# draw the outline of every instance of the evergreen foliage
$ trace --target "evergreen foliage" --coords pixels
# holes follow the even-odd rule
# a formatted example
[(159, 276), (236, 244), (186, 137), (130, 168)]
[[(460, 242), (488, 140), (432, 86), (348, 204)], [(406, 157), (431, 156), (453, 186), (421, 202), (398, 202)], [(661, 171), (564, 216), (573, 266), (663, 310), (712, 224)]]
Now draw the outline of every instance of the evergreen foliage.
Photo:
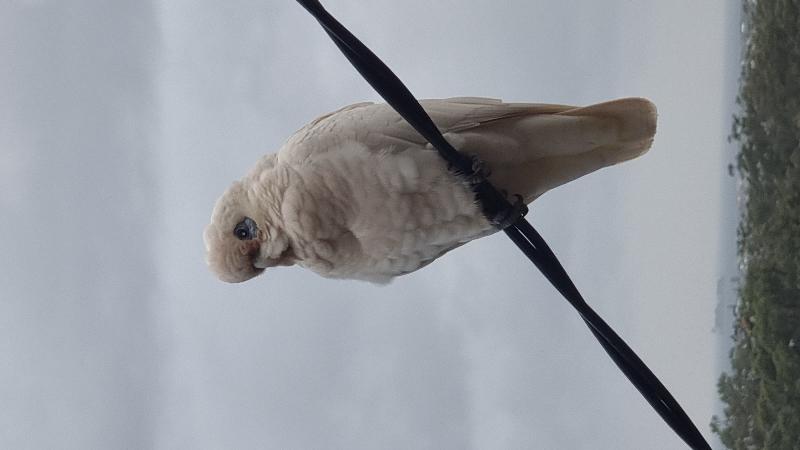
[(733, 335), (734, 347), (731, 352), (732, 369), (718, 380), (718, 391), (725, 405), (724, 417), (714, 417), (710, 426), (729, 449), (800, 450), (800, 0), (748, 0), (743, 3), (747, 30), (738, 101), (741, 110), (734, 119), (732, 138), (741, 143), (737, 164), (745, 186), (746, 199), (739, 231), (739, 254), (744, 270)]

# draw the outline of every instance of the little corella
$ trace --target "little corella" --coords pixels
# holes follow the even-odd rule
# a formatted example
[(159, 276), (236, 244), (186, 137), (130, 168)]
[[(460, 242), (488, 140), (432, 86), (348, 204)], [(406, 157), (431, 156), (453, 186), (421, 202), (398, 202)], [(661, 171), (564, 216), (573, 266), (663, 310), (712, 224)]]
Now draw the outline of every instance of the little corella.
[[(249, 173), (230, 187), (217, 202), (204, 235), (209, 267), (223, 281), (240, 282), (254, 277), (270, 267), (297, 264), (325, 277), (363, 280), (385, 284), (394, 277), (417, 270), (460, 245), (497, 231), (485, 218), (467, 182), (447, 169), (447, 165), (414, 129), (386, 104), (359, 103), (320, 117), (293, 134), (279, 151), (263, 157)], [(469, 97), (419, 102), (454, 148), (484, 161), (491, 184), (530, 203), (548, 190), (604, 167), (637, 157), (649, 149), (656, 129), (656, 107), (641, 97), (622, 99), (585, 107), (524, 103), (504, 103), (499, 100)]]

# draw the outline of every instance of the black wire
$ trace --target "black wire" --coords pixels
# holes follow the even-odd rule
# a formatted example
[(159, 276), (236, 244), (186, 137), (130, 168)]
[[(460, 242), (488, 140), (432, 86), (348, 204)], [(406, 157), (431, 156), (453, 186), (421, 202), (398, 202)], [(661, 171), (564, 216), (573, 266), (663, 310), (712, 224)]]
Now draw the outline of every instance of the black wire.
[(710, 449), (703, 437), (674, 398), (660, 381), (636, 354), (614, 331), (585, 301), (545, 241), (526, 220), (522, 219), (504, 231), (536, 265), (545, 276), (578, 312), (591, 331), (615, 363), (631, 381), (650, 404), (676, 433), (682, 437), (691, 448)]
[(517, 219), (509, 221), (501, 227), (512, 240), (577, 311), (609, 356), (661, 417), (692, 449), (711, 450), (710, 446), (672, 395), (637, 355), (585, 301), (557, 258), (541, 236), (524, 217), (524, 210), (520, 213), (505, 197), (484, 178), (474, 172), (473, 159), (461, 154), (448, 143), (430, 118), (408, 89), (386, 65), (321, 6), (318, 0), (296, 0), (312, 14), (351, 63), (378, 93), (414, 128), (434, 146), (440, 154), (458, 174), (471, 176), (473, 189), (487, 218), (495, 224), (498, 216), (518, 215)]

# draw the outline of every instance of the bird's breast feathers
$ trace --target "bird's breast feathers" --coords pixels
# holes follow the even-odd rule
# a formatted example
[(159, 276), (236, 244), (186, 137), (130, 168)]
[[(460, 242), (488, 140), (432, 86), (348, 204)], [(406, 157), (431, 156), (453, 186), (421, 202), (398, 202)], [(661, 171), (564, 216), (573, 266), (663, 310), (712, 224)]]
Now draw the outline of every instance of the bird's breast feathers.
[(421, 267), (452, 248), (487, 233), (492, 228), (481, 213), (473, 194), (465, 184), (449, 172), (436, 152), (427, 148), (415, 146), (403, 148), (390, 147), (375, 149), (355, 140), (340, 142), (337, 148), (320, 152), (290, 167), (295, 176), (283, 200), (282, 212), (285, 229), (290, 238), (300, 250), (295, 250), (303, 265), (325, 276), (340, 278), (357, 278), (380, 282)]

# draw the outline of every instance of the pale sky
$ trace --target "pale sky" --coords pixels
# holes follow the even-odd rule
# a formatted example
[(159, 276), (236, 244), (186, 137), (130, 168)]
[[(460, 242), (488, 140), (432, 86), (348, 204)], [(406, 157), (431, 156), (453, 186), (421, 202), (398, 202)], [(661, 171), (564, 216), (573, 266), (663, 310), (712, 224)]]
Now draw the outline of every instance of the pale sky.
[[(205, 268), (202, 235), (216, 197), (265, 153), (275, 151), (292, 132), (317, 116), (350, 103), (378, 99), (312, 19), (294, 1), (37, 1), (5, 1), (0, 6), (0, 249), (4, 255), (0, 271), (0, 443), (1, 448), (386, 449), (676, 449), (685, 448), (604, 353), (577, 315), (502, 233), (465, 245), (424, 269), (384, 286), (324, 279), (300, 268), (277, 269), (240, 286), (221, 283)], [(549, 193), (534, 203), (528, 217), (552, 246), (586, 298), (665, 383), (707, 438), (715, 404), (719, 354), (713, 329), (717, 280), (725, 274), (733, 245), (729, 131), (738, 71), (739, 3), (727, 1), (445, 1), (329, 0), (323, 4), (393, 68), (418, 97), (487, 96), (506, 100), (584, 105), (625, 96), (648, 96), (659, 108), (659, 129), (652, 151), (639, 159), (595, 173)]]

